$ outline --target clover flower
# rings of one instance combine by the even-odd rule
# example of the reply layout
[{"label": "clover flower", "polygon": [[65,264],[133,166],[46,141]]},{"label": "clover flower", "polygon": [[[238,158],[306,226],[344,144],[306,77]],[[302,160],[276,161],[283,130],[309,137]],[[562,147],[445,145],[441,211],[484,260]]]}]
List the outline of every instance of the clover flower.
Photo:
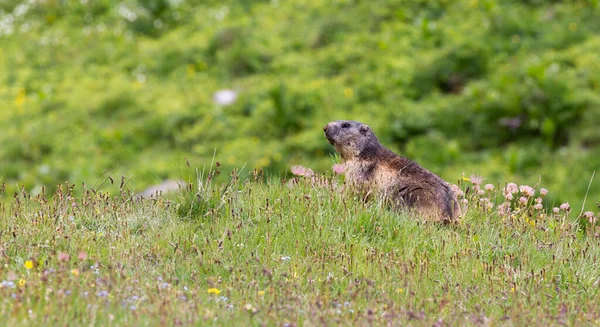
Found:
[{"label": "clover flower", "polygon": [[504,193],[507,194],[513,194],[518,192],[518,188],[517,184],[513,183],[508,183],[504,190]]},{"label": "clover flower", "polygon": [[526,196],[529,197],[533,196],[535,193],[535,189],[527,185],[521,185],[519,188],[520,192]]},{"label": "clover flower", "polygon": [[58,260],[61,261],[65,261],[63,262],[69,261],[70,257],[68,253],[62,252],[60,252],[58,256]]},{"label": "clover flower", "polygon": [[569,212],[571,210],[570,206],[568,202],[564,203],[559,206],[560,210],[562,210],[566,212]]},{"label": "clover flower", "polygon": [[295,175],[299,176],[310,177],[314,176],[314,171],[313,173],[312,169],[299,165],[296,165],[291,167],[291,172]]},{"label": "clover flower", "polygon": [[482,177],[478,175],[471,175],[470,177],[470,181],[475,185],[480,185],[485,179]]},{"label": "clover flower", "polygon": [[333,172],[338,175],[343,174],[346,172],[347,167],[343,164],[334,164],[332,167]]}]

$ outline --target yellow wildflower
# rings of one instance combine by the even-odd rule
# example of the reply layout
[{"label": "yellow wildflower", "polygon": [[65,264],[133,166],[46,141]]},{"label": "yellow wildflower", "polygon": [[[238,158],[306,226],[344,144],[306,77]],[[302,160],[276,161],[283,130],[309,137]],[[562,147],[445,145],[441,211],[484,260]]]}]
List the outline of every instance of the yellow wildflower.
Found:
[{"label": "yellow wildflower", "polygon": [[465,181],[471,181],[471,179],[467,177],[464,177],[463,175],[462,180]]},{"label": "yellow wildflower", "polygon": [[18,92],[18,93],[15,99],[15,104],[16,106],[21,107],[24,103],[26,99],[26,93],[25,89],[21,88]]},{"label": "yellow wildflower", "polygon": [[77,269],[72,269],[71,272],[72,275],[77,276],[79,275],[79,270]]},{"label": "yellow wildflower", "polygon": [[259,296],[263,296],[265,293],[265,291],[259,291],[258,294]]},{"label": "yellow wildflower", "polygon": [[219,289],[215,288],[209,288],[208,291],[209,294],[213,294],[217,295],[220,294],[221,291]]},{"label": "yellow wildflower", "polygon": [[402,292],[403,294],[403,289],[402,288],[398,288],[397,291],[397,293],[401,294]]},{"label": "yellow wildflower", "polygon": [[25,260],[24,267],[28,270],[29,270],[33,268],[33,262],[31,260],[27,260],[26,262]]},{"label": "yellow wildflower", "polygon": [[18,283],[19,286],[22,287],[26,284],[26,280],[24,279],[20,279]]},{"label": "yellow wildflower", "polygon": [[346,87],[344,90],[344,96],[347,98],[351,98],[353,96],[353,92],[354,93],[352,88]]}]

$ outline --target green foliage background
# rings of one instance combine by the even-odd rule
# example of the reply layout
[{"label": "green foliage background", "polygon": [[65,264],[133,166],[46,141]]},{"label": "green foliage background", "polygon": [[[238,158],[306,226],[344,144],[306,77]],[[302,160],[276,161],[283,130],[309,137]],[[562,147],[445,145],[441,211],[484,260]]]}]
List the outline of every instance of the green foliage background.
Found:
[{"label": "green foliage background", "polygon": [[[370,124],[385,145],[411,158],[450,181],[475,173],[485,176],[490,183],[538,183],[549,189],[556,202],[570,201],[574,209],[581,205],[593,171],[600,167],[600,9],[597,1],[402,0],[218,1],[182,0],[0,1],[0,179],[10,190],[22,185],[33,192],[66,181],[99,185],[108,176],[127,176],[132,186],[139,189],[165,178],[184,178],[181,168],[187,161],[196,166],[209,165],[215,152],[225,171],[234,167],[263,168],[274,176],[283,176],[292,164],[303,164],[319,171],[329,171],[333,150],[323,138],[321,127],[330,120],[353,119]],[[240,94],[233,106],[219,107],[213,101],[214,91],[230,87]],[[587,207],[600,200],[600,181],[592,184]]]}]

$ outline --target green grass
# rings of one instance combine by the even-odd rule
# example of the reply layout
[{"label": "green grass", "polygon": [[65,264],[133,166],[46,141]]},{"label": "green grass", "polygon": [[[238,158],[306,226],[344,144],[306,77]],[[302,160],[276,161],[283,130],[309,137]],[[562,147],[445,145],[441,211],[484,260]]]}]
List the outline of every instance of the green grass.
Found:
[{"label": "green grass", "polygon": [[[360,196],[342,187],[342,181],[334,176],[300,180],[296,183],[267,181],[259,174],[246,178],[214,174],[194,180],[187,191],[150,200],[139,200],[123,189],[119,195],[113,195],[64,184],[56,193],[42,197],[21,193],[0,205],[0,282],[0,313],[6,325],[175,325],[319,325],[323,324],[374,325],[490,324],[495,325],[590,325],[600,323],[598,259],[600,248],[596,227],[577,218],[579,212],[551,214],[544,210],[533,214],[531,208],[515,206],[511,217],[476,208],[483,201],[468,191],[468,210],[461,223],[449,226],[423,222],[380,206],[377,202],[362,202]],[[24,265],[32,260],[31,270]]]},{"label": "green grass", "polygon": [[[185,157],[193,162],[208,162],[216,152],[225,172],[244,165],[263,169],[272,176],[289,170],[291,165],[302,164],[322,172],[329,168],[333,149],[323,137],[321,129],[327,122],[340,119],[360,120],[370,125],[385,146],[416,161],[449,181],[464,173],[476,172],[496,182],[512,180],[533,184],[541,177],[547,187],[557,190],[558,201],[581,205],[592,172],[600,167],[600,60],[600,8],[598,0],[557,1],[551,0],[305,0],[301,1],[199,0],[50,0],[42,1],[0,0],[0,183],[6,182],[8,198],[22,186],[34,195],[44,186],[51,190],[63,182],[99,184],[107,173],[127,176],[138,191],[163,179],[177,178]],[[231,88],[239,93],[235,104],[219,107],[213,99],[215,91]],[[594,183],[589,192],[594,201],[600,201],[600,183]],[[106,192],[118,194],[118,188],[105,185]]]}]

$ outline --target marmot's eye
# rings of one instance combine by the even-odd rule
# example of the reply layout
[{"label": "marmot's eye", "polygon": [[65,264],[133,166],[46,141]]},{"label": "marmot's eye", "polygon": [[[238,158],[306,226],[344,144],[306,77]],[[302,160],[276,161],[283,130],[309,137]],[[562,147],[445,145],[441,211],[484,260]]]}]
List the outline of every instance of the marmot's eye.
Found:
[{"label": "marmot's eye", "polygon": [[342,126],[342,128],[349,128],[350,126],[350,124],[348,123],[343,123]]}]

